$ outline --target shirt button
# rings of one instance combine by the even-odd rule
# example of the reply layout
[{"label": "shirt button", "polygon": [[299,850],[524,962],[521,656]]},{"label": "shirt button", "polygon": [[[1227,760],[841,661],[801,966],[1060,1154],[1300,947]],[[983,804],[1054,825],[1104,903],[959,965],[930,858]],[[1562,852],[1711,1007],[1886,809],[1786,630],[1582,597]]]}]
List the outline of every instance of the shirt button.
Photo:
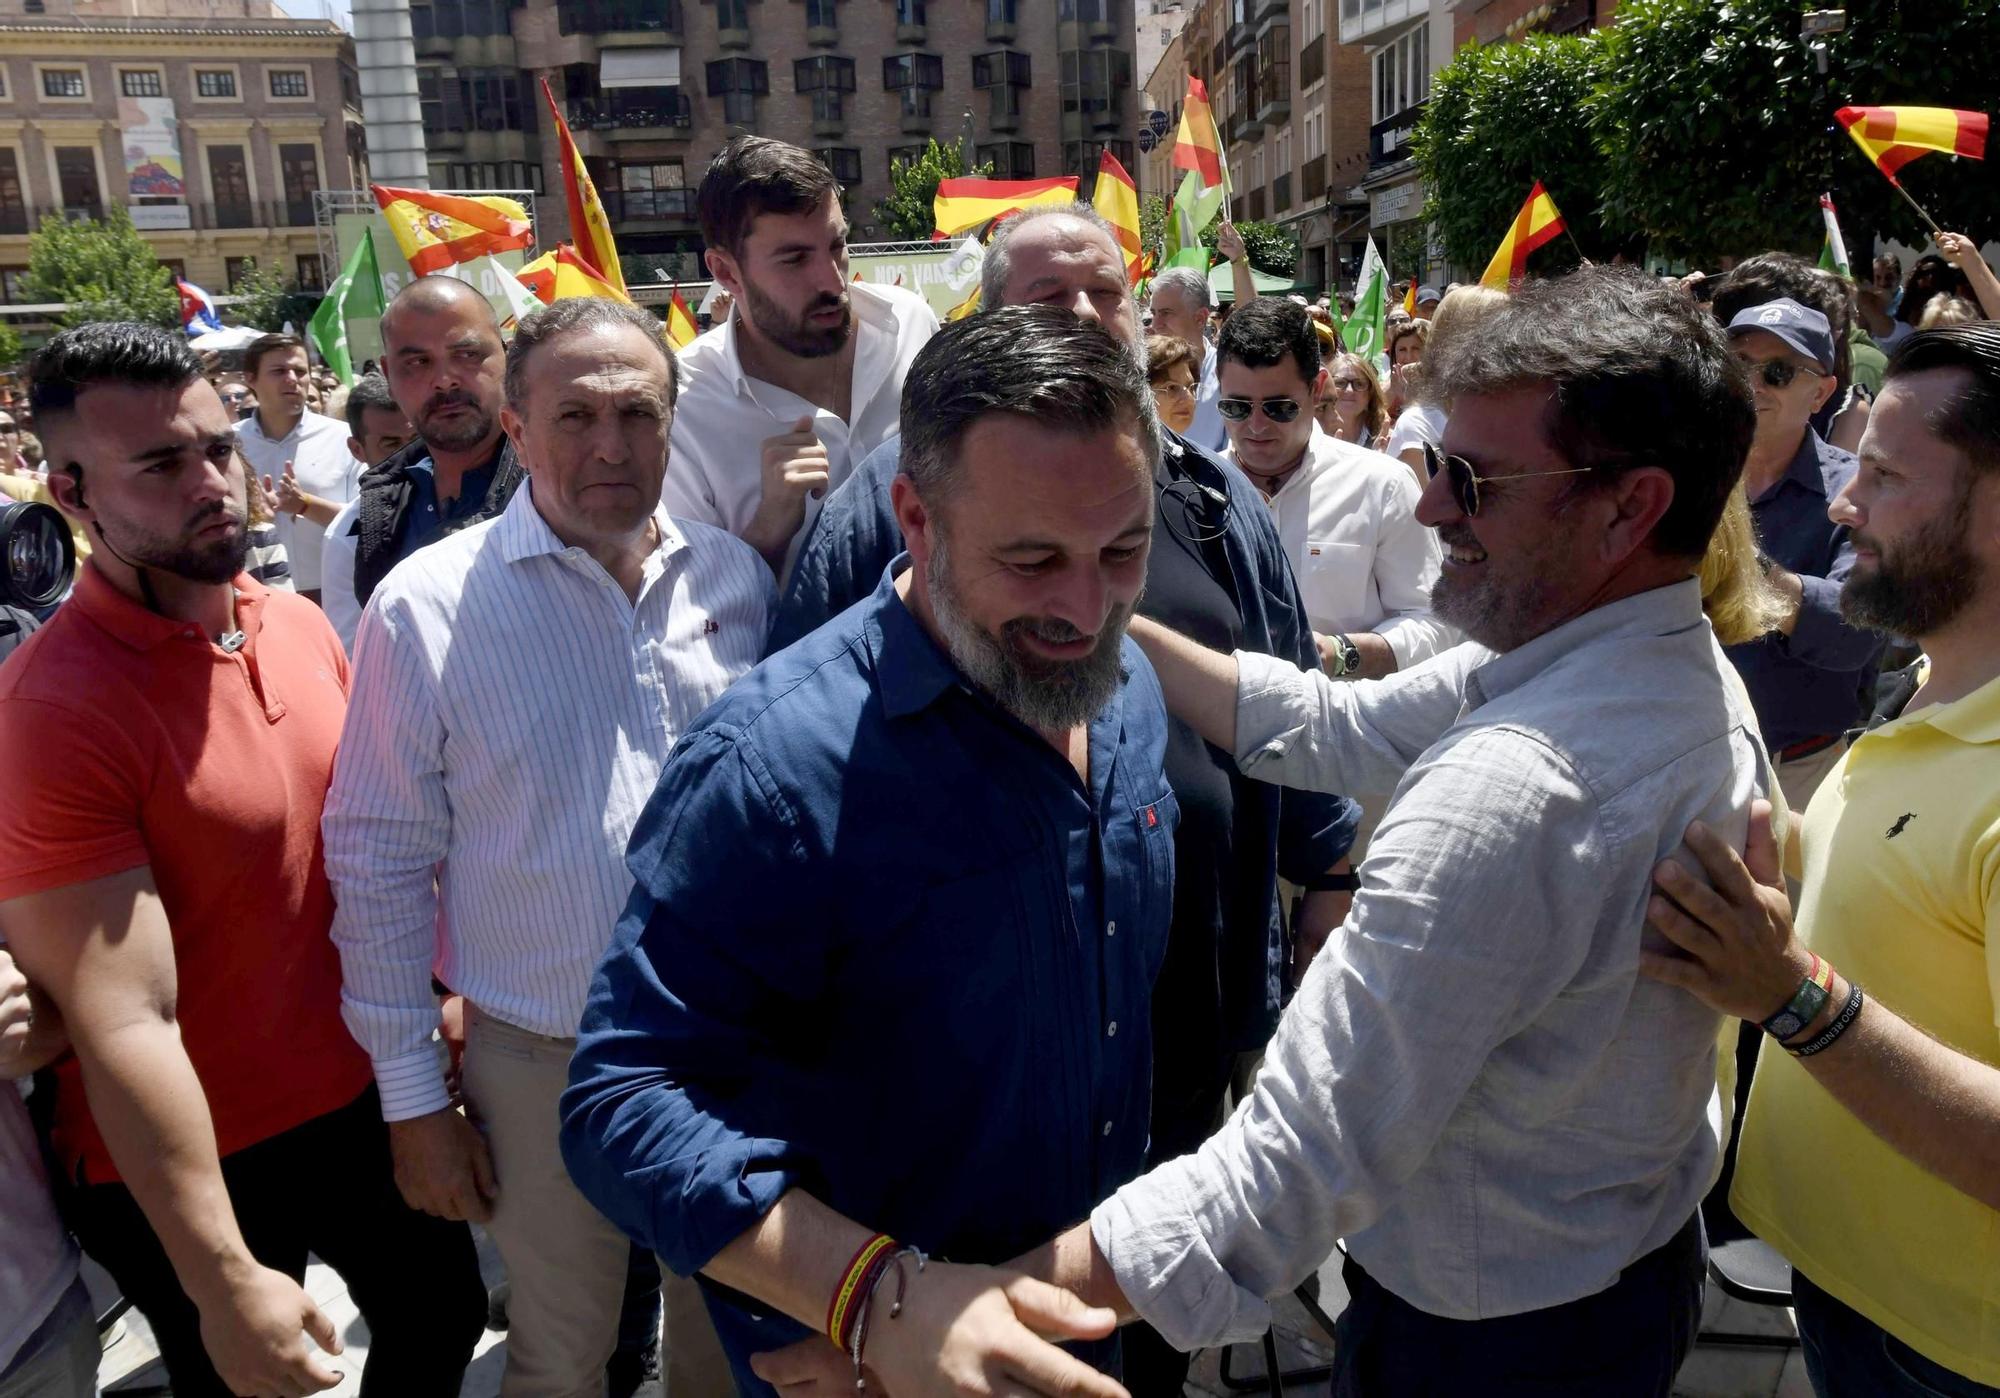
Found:
[{"label": "shirt button", "polygon": [[1115,919],[1107,923],[1106,933],[1107,937],[1115,936],[1116,930],[1116,926]]},{"label": "shirt button", "polygon": [[1113,1122],[1108,1120],[1103,1124],[1102,1134],[1107,1138],[1113,1133]]},{"label": "shirt button", "polygon": [[1115,1037],[1118,1031],[1118,1025],[1115,1020],[1108,1023],[1106,1032],[1108,1037]]}]

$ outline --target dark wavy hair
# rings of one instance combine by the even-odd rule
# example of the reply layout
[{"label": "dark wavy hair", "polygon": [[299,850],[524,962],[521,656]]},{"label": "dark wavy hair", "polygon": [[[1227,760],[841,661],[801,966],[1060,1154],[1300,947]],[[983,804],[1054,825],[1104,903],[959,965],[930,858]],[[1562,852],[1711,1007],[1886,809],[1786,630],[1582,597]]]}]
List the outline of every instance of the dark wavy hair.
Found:
[{"label": "dark wavy hair", "polygon": [[1969,381],[1932,412],[1925,426],[1939,438],[1964,452],[1976,471],[2000,471],[2000,322],[1978,321],[1913,333],[1899,344],[1889,360],[1884,380],[1885,388],[1897,378],[1934,370],[1961,370]]},{"label": "dark wavy hair", "polygon": [[126,384],[178,389],[203,376],[202,364],[182,333],[135,322],[95,322],[64,331],[51,340],[32,360],[29,370],[29,401],[37,423],[74,412],[77,398],[88,387],[104,384]]}]

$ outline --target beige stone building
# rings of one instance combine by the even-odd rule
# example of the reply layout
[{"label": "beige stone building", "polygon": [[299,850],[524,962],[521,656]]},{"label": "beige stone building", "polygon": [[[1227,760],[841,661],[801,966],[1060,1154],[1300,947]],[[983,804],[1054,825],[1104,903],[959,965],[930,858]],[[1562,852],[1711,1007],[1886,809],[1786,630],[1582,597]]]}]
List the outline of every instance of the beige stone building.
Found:
[{"label": "beige stone building", "polygon": [[216,293],[226,293],[251,260],[310,290],[322,283],[314,214],[315,192],[365,186],[365,154],[351,40],[335,23],[291,19],[268,0],[0,0],[0,300],[20,305],[29,234],[46,216],[95,217],[123,205],[163,263]]},{"label": "beige stone building", "polygon": [[[855,239],[879,238],[872,207],[889,193],[890,162],[934,137],[945,143],[966,140],[1006,178],[1093,172],[1106,145],[1132,169],[1136,120],[1132,0],[522,0],[413,0],[410,10],[432,186],[560,189],[557,138],[542,106],[539,82],[545,78],[572,127],[612,220],[621,253],[646,276],[700,278],[693,193],[710,158],[738,131],[772,136],[815,151],[843,183]],[[544,245],[567,236],[567,214],[558,197],[538,204]]]}]

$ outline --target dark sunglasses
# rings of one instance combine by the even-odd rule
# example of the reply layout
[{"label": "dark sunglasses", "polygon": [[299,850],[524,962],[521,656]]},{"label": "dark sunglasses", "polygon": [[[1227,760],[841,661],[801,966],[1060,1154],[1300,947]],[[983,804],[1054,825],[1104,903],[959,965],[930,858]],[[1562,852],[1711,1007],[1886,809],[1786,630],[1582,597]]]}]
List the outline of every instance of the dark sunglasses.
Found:
[{"label": "dark sunglasses", "polygon": [[1456,504],[1462,514],[1469,518],[1477,516],[1481,505],[1479,485],[1539,477],[1586,473],[1596,468],[1590,467],[1519,473],[1505,476],[1483,477],[1476,473],[1470,463],[1461,457],[1443,454],[1428,442],[1423,447],[1428,475],[1432,480],[1441,472],[1445,473]]},{"label": "dark sunglasses", "polygon": [[1274,423],[1283,424],[1293,422],[1301,411],[1299,401],[1289,397],[1262,398],[1261,403],[1241,397],[1219,397],[1216,401],[1217,412],[1228,421],[1241,422],[1249,418],[1254,408],[1260,406],[1265,416]]},{"label": "dark sunglasses", "polygon": [[1331,379],[1331,386],[1337,391],[1353,391],[1362,390],[1367,387],[1366,381],[1358,378],[1343,378]]},{"label": "dark sunglasses", "polygon": [[1748,371],[1761,377],[1764,383],[1773,389],[1782,390],[1789,387],[1801,373],[1817,378],[1825,376],[1819,372],[1786,360],[1776,359],[1758,362],[1745,359],[1743,363]]}]

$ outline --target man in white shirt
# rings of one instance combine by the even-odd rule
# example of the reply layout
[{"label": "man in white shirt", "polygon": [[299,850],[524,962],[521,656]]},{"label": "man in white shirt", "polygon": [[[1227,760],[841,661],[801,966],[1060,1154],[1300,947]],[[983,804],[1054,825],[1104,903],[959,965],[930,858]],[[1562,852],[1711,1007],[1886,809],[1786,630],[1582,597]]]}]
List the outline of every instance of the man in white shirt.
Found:
[{"label": "man in white shirt", "polygon": [[[631,888],[624,846],[677,735],[758,658],[774,597],[771,576],[749,548],[716,528],[671,519],[659,501],[677,385],[656,321],[622,303],[582,297],[563,301],[523,322],[508,353],[502,421],[529,478],[500,515],[417,551],[380,584],[362,618],[351,707],[324,822],[327,865],[340,904],[332,934],[342,953],[344,1016],[374,1063],[400,1184],[418,1206],[453,1217],[485,1212],[513,1283],[505,1392],[510,1398],[598,1394],[615,1343],[628,1241],[575,1191],[557,1153],[557,1104],[590,978]],[[467,1001],[463,1088],[470,1122],[452,1110],[432,1038],[440,1023],[430,977],[436,973]],[[669,1288],[669,1346],[683,1336]],[[688,1391],[723,1391],[698,1377]]]},{"label": "man in white shirt", "polygon": [[735,314],[691,344],[680,358],[683,382],[663,500],[674,516],[723,527],[752,545],[782,582],[825,493],[846,479],[853,467],[897,432],[902,384],[910,363],[938,325],[923,298],[897,288],[849,281],[846,221],[831,172],[808,152],[775,140],[745,136],[731,141],[712,161],[699,189],[698,207],[709,270],[734,301]]},{"label": "man in white shirt", "polygon": [[363,465],[349,449],[346,424],[308,409],[306,400],[309,360],[303,342],[294,335],[272,334],[252,342],[244,351],[244,366],[256,394],[257,408],[235,424],[239,449],[254,472],[279,493],[280,507],[276,517],[277,540],[289,556],[295,588],[311,601],[321,601],[323,544],[326,529],[342,505],[354,497]]},{"label": "man in white shirt", "polygon": [[1262,493],[1297,577],[1326,672],[1338,678],[1377,678],[1411,666],[1456,642],[1456,631],[1430,613],[1430,592],[1440,573],[1441,552],[1436,533],[1415,518],[1420,493],[1409,469],[1388,456],[1331,437],[1318,428],[1311,407],[1324,375],[1317,338],[1306,310],[1287,299],[1266,297],[1239,308],[1224,326],[1216,350],[1221,393],[1217,401],[1232,441],[1228,458],[1243,470]]},{"label": "man in white shirt", "polygon": [[1222,453],[1228,445],[1226,427],[1214,404],[1219,394],[1216,351],[1206,332],[1214,309],[1214,293],[1205,275],[1191,268],[1175,267],[1160,272],[1153,280],[1149,303],[1154,333],[1175,336],[1192,347],[1200,363],[1196,396],[1196,416],[1186,438],[1206,450]]}]

